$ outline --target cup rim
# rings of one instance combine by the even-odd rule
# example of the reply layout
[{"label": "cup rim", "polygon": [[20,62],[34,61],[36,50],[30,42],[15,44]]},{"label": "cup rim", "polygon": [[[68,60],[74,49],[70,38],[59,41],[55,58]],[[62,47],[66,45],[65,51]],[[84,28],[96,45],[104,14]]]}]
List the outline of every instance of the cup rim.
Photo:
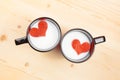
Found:
[{"label": "cup rim", "polygon": [[[28,42],[28,43],[30,46],[31,47],[35,50],[39,52],[47,52],[53,50],[55,47],[56,49],[56,46],[60,43],[62,35],[61,29],[59,25],[54,19],[47,17],[40,17],[32,21],[29,25],[27,29],[26,38]],[[33,47],[35,46],[32,46],[28,38],[28,36],[31,24],[35,21],[37,20],[41,20],[39,19],[48,19],[54,22],[57,26],[60,33],[59,34],[59,39],[57,43],[56,43],[54,47],[47,50],[39,50],[35,48]]]},{"label": "cup rim", "polygon": [[[60,43],[60,47],[62,55],[69,61],[73,63],[81,63],[87,61],[93,54],[95,46],[94,47],[95,44],[94,39],[91,34],[87,31],[83,29],[79,28],[76,28],[72,29],[66,32],[63,37]],[[87,35],[85,36],[89,37],[87,36],[88,34],[90,39],[91,37],[92,42],[91,40],[91,45],[89,53],[90,55],[88,58],[82,61],[83,60],[79,61],[81,60],[75,61],[74,61],[70,59],[66,56],[65,55],[63,50],[62,49],[62,42],[64,38],[69,32],[74,31],[76,30],[79,30],[85,32],[83,33],[87,33]],[[83,58],[85,58],[84,56]]]}]

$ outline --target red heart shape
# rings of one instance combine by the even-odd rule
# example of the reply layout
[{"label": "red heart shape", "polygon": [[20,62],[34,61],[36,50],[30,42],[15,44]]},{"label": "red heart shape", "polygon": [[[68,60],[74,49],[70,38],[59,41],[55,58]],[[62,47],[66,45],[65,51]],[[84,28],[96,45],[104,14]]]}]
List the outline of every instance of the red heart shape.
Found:
[{"label": "red heart shape", "polygon": [[38,28],[34,28],[30,29],[29,33],[30,33],[31,36],[35,37],[46,36],[46,32],[48,27],[47,21],[46,23],[44,20],[41,20],[38,24]]},{"label": "red heart shape", "polygon": [[72,42],[72,46],[75,51],[76,51],[78,55],[84,52],[86,52],[90,50],[90,44],[88,42],[84,42],[82,45],[78,39],[74,39]]}]

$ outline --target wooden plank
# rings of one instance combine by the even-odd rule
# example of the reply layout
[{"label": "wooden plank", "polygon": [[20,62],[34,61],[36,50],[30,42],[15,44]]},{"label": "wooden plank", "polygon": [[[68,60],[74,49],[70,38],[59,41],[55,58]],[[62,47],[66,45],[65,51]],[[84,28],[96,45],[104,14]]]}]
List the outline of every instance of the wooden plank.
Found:
[{"label": "wooden plank", "polygon": [[[94,80],[120,80],[120,51],[119,47],[120,43],[119,44],[120,39],[119,35],[120,33],[120,1],[118,0],[92,0],[94,1],[88,0],[34,0],[1,0],[0,3],[0,25],[1,23],[0,30],[0,80],[55,80],[89,80],[87,79]],[[26,30],[31,21],[39,17],[44,17],[42,16],[50,17],[56,20],[59,24],[62,30],[63,35],[65,34],[64,33],[73,28],[82,28],[88,31],[95,37],[103,35],[107,36],[106,37],[106,42],[102,44],[96,45],[95,51],[93,56],[87,61],[83,63],[75,64],[77,63],[72,63],[66,60],[62,55],[59,48],[55,48],[55,49],[49,52],[44,53],[42,52],[38,52],[34,50],[27,44],[16,46],[14,42],[15,39],[26,35]]]}]

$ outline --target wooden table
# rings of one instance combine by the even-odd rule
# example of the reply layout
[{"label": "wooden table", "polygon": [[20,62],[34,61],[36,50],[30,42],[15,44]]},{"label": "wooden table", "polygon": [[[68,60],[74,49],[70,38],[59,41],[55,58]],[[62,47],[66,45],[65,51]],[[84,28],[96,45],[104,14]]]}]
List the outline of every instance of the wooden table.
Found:
[{"label": "wooden table", "polygon": [[[0,3],[0,58],[0,80],[120,80],[120,25],[120,0],[1,0]],[[31,21],[39,17],[44,17],[50,17],[54,19],[58,22],[61,27],[62,31],[63,34],[67,32],[69,30],[73,28],[80,28],[84,29],[88,31],[95,37],[103,35],[107,36],[106,37],[106,42],[98,45],[97,44],[95,49],[94,54],[89,60],[83,63],[78,63],[78,64],[67,61],[62,55],[60,51],[61,50],[57,48],[49,52],[44,53],[42,52],[38,52],[34,50],[27,44],[16,46],[14,42],[15,39],[18,38],[22,37],[26,35],[26,30]]]}]

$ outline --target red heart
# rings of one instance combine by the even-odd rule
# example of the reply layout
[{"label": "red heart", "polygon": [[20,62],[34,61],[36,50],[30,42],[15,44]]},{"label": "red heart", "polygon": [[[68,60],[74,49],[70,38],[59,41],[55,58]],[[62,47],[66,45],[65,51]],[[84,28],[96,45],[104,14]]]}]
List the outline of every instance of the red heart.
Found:
[{"label": "red heart", "polygon": [[31,36],[35,37],[46,36],[46,32],[48,27],[47,22],[46,22],[43,20],[41,20],[38,24],[38,28],[34,28],[30,29],[29,33],[30,33]]},{"label": "red heart", "polygon": [[78,55],[84,52],[86,52],[90,50],[90,44],[88,42],[84,42],[82,45],[78,39],[74,39],[72,42],[72,46],[75,51],[76,51]]}]

